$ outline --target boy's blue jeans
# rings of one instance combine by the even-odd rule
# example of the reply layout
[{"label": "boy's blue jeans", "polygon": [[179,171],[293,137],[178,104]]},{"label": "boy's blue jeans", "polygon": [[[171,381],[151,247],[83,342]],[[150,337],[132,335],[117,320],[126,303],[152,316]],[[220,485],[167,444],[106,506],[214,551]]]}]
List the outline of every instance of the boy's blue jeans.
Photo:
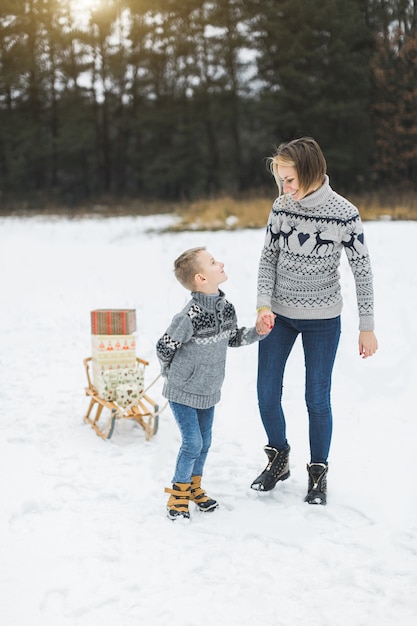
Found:
[{"label": "boy's blue jeans", "polygon": [[258,374],[257,388],[259,409],[264,427],[269,440],[268,444],[280,450],[289,446],[286,437],[286,424],[281,402],[282,398],[284,372],[287,360],[298,335],[301,334],[305,360],[305,398],[309,419],[310,463],[327,463],[332,433],[332,414],[330,397],[332,372],[339,341],[341,329],[340,316],[331,319],[317,320],[304,320],[290,319],[277,314],[274,327],[268,336],[259,343]]},{"label": "boy's blue jeans", "polygon": [[202,475],[208,451],[210,447],[212,438],[212,428],[214,416],[214,406],[207,409],[198,409],[188,406],[170,401],[169,403],[172,411],[181,433],[182,441],[176,464],[175,472],[172,482],[191,483],[191,477],[197,475]]}]

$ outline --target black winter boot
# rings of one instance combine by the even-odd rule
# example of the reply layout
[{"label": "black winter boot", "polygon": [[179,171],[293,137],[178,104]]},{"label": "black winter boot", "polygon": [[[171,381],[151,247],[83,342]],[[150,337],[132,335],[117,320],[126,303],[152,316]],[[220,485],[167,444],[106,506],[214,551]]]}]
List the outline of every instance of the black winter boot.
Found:
[{"label": "black winter boot", "polygon": [[264,471],[255,479],[251,485],[251,488],[258,491],[268,491],[273,489],[278,481],[284,481],[290,476],[289,463],[289,458],[290,446],[282,451],[270,446],[265,446],[264,450],[268,458],[268,463]]},{"label": "black winter boot", "polygon": [[312,504],[317,504],[326,505],[327,501],[327,478],[328,466],[323,463],[312,463],[307,465],[307,469],[309,478],[308,483],[308,492],[305,498],[305,502]]}]

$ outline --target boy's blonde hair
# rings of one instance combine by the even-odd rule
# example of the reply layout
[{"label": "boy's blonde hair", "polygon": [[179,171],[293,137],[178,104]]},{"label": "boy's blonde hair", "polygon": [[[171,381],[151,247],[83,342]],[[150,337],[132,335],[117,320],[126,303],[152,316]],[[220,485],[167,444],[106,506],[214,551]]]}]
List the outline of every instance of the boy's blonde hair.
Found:
[{"label": "boy's blonde hair", "polygon": [[191,291],[195,290],[195,276],[199,271],[201,266],[198,260],[199,253],[207,249],[205,247],[195,247],[184,252],[174,261],[174,272],[177,279],[185,288]]},{"label": "boy's blonde hair", "polygon": [[327,169],[326,161],[322,151],[317,142],[312,137],[302,137],[286,143],[283,143],[278,146],[274,156],[269,158],[269,163],[270,169],[276,181],[280,194],[283,194],[282,183],[278,174],[278,165],[290,166],[295,168],[297,173],[300,187],[303,191],[307,191],[319,183],[323,182]]}]

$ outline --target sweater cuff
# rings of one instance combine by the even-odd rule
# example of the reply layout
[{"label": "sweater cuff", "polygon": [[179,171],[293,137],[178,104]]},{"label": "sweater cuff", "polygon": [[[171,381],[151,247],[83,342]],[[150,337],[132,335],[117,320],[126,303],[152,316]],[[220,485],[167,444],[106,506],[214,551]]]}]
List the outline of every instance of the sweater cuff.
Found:
[{"label": "sweater cuff", "polygon": [[359,331],[374,331],[374,317],[372,316],[367,316],[365,317],[361,317],[359,323]]}]

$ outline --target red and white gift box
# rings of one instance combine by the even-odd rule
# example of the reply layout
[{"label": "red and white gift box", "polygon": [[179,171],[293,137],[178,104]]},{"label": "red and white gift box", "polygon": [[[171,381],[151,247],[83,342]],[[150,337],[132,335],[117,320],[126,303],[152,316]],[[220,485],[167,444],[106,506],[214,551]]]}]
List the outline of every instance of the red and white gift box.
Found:
[{"label": "red and white gift box", "polygon": [[[136,358],[136,335],[91,335],[92,347],[93,383],[100,396],[100,392],[103,388],[102,373],[108,371],[118,371],[125,368],[135,368],[137,363]],[[112,400],[116,397],[108,398],[103,396],[104,399]]]},{"label": "red and white gift box", "polygon": [[123,361],[126,357],[129,361],[132,358],[136,358],[136,335],[93,335],[91,336],[92,344],[92,359],[98,362],[115,361]]},{"label": "red and white gift box", "polygon": [[99,309],[91,311],[91,331],[93,335],[130,335],[136,331],[136,309]]}]

